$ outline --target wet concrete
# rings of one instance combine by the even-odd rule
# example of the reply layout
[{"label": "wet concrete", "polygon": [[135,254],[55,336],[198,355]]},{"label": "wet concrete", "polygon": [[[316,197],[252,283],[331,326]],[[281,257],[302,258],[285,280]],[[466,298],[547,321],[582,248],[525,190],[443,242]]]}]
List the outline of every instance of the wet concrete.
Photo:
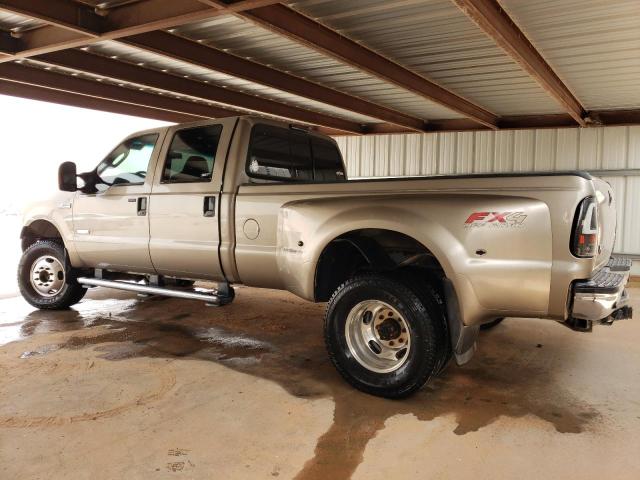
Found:
[{"label": "wet concrete", "polygon": [[[512,478],[511,472],[525,478],[558,477],[580,473],[582,479],[613,475],[617,478],[640,478],[640,459],[631,453],[640,449],[640,347],[640,330],[634,321],[597,329],[594,334],[578,334],[550,321],[510,319],[482,336],[479,351],[472,363],[462,368],[450,365],[441,377],[410,399],[399,401],[384,400],[359,393],[344,383],[328,361],[322,342],[322,305],[308,304],[284,292],[241,288],[233,305],[214,309],[195,302],[158,298],[142,300],[130,294],[98,289],[74,309],[62,312],[34,311],[19,299],[0,300],[0,370],[0,470],[9,478],[39,478],[49,471],[57,478],[111,478],[119,472],[134,478],[187,474],[191,478],[259,478],[263,475],[302,479],[391,478],[428,473],[438,477]],[[157,468],[159,451],[177,454],[163,465]],[[47,449],[46,440],[65,447],[62,454]],[[136,456],[136,449],[144,451],[148,441],[156,450]],[[171,425],[170,430],[156,431],[164,422]],[[111,456],[118,467],[103,459]]]}]

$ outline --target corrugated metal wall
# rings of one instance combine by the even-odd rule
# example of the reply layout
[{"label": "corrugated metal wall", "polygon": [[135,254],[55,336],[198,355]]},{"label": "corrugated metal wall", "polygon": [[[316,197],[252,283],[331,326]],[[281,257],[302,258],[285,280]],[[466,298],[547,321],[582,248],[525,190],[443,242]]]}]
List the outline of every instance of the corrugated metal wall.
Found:
[{"label": "corrugated metal wall", "polygon": [[618,232],[615,252],[640,256],[640,126],[577,129],[551,129],[486,132],[449,132],[426,134],[386,135],[336,138],[345,158],[350,177],[432,175],[451,174],[563,170],[582,169],[601,176],[613,186],[616,196],[618,208]]}]

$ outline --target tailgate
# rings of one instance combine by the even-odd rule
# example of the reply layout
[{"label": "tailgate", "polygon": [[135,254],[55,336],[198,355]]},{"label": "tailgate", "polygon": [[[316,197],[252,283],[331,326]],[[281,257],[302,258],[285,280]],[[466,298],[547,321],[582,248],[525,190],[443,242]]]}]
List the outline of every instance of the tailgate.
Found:
[{"label": "tailgate", "polygon": [[596,269],[606,264],[610,257],[614,247],[616,232],[616,208],[614,195],[611,186],[605,181],[599,178],[594,177],[593,180],[596,191],[596,199],[598,203],[599,244],[600,248],[596,260]]}]

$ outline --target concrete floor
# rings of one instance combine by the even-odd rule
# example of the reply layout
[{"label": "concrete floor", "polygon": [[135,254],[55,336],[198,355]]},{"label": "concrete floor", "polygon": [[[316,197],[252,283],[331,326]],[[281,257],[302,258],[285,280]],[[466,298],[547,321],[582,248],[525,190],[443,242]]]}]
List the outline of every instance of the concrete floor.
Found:
[{"label": "concrete floor", "polygon": [[[156,298],[141,300],[130,294],[97,289],[73,310],[62,312],[36,312],[19,298],[0,300],[0,379],[0,479],[45,479],[250,478],[359,479],[422,478],[527,479],[531,478],[640,479],[640,328],[638,321],[621,322],[613,327],[600,327],[592,334],[578,334],[550,321],[511,319],[482,335],[476,359],[462,369],[451,365],[440,379],[406,401],[390,401],[364,395],[344,384],[328,361],[321,338],[323,305],[308,304],[284,292],[240,288],[235,303],[223,308],[208,308],[197,302]],[[640,289],[633,290],[632,298],[640,299]]]}]

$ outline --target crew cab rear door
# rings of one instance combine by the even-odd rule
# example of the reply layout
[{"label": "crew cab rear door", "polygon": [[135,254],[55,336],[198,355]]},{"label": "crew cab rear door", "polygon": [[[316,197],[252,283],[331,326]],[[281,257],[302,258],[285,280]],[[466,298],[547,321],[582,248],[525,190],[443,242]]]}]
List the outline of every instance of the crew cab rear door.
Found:
[{"label": "crew cab rear door", "polygon": [[218,121],[208,121],[187,126],[177,126],[169,129],[157,164],[153,182],[149,216],[150,224],[150,238],[149,249],[152,262],[158,274],[197,279],[225,280],[217,253],[220,241],[219,230],[219,199],[226,154],[236,119],[222,119]]}]

